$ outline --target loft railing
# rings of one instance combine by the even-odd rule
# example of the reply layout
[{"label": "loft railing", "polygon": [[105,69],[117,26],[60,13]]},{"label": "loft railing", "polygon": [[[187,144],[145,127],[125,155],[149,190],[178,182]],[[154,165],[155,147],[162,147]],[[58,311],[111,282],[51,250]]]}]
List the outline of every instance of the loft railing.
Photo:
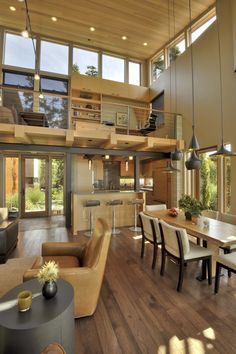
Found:
[{"label": "loft railing", "polygon": [[116,133],[131,135],[140,135],[167,138],[182,138],[182,116],[174,113],[164,111],[150,108],[150,104],[136,105],[106,101],[102,101],[101,106],[101,111],[98,117],[94,117],[93,110],[87,112],[87,119],[83,118],[79,115],[75,118],[70,109],[70,101],[69,96],[49,93],[44,93],[44,98],[39,98],[39,92],[27,90],[3,87],[2,90],[0,105],[0,123],[16,124],[47,127],[52,128],[75,128],[75,122],[79,121],[94,122],[115,127]]}]

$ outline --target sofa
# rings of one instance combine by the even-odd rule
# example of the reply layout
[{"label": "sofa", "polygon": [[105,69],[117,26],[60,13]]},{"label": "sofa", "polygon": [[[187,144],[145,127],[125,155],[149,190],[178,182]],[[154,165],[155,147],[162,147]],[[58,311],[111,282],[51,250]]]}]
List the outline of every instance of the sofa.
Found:
[{"label": "sofa", "polygon": [[103,219],[97,219],[91,239],[84,245],[78,242],[47,242],[42,244],[42,256],[37,258],[31,269],[27,270],[23,276],[23,282],[35,278],[40,267],[46,262],[53,260],[59,265],[59,277],[67,281],[73,286],[74,292],[74,318],[90,316],[95,312],[97,305],[102,284],[111,235],[111,229]]},{"label": "sofa", "polygon": [[8,209],[6,208],[0,208],[0,263],[5,263],[13,249],[16,247],[18,239],[18,220],[16,219],[9,219],[8,216]]}]

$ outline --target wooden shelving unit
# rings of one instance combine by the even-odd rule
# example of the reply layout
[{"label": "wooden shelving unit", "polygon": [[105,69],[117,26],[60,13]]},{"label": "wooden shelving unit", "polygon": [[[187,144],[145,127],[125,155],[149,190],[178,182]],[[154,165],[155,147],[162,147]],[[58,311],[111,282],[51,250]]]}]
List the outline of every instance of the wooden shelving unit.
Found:
[{"label": "wooden shelving unit", "polygon": [[82,120],[91,121],[95,121],[97,122],[101,120],[101,95],[102,94],[89,91],[77,89],[72,89],[71,92],[71,111],[72,123],[73,125],[75,121]]}]

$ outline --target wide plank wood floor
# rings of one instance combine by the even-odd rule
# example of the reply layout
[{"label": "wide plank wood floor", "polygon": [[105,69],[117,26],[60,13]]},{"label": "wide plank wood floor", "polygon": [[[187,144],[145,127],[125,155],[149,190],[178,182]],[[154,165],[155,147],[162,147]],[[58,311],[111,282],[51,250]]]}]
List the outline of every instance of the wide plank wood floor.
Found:
[{"label": "wide plank wood floor", "polygon": [[[230,280],[226,274],[221,278],[220,293],[214,296],[213,286],[208,286],[207,282],[198,282],[195,278],[200,270],[200,264],[195,263],[189,264],[185,271],[185,275],[182,293],[177,293],[176,289],[177,281],[177,266],[168,260],[165,277],[160,277],[160,249],[156,270],[151,270],[152,256],[152,247],[147,243],[143,261],[140,257],[141,240],[138,235],[122,227],[122,234],[112,237],[101,294],[97,309],[93,316],[76,320],[76,354],[145,354],[191,354],[212,353],[231,354],[236,353],[236,277],[233,273]],[[62,217],[53,217],[51,218],[21,220],[18,246],[11,256],[12,258],[39,255],[42,242],[49,241],[63,241],[72,240],[86,242],[87,238],[82,235],[73,238],[64,227],[64,221]]]}]

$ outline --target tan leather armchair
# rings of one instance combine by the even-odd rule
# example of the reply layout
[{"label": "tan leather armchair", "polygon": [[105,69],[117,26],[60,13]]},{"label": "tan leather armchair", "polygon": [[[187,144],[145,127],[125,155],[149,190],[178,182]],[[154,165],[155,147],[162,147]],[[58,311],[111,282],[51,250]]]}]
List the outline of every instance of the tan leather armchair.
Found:
[{"label": "tan leather armchair", "polygon": [[98,301],[104,273],[111,235],[111,231],[106,222],[102,219],[98,219],[95,225],[92,237],[82,248],[80,243],[70,242],[47,242],[42,245],[42,257],[38,257],[31,269],[25,272],[23,278],[24,281],[34,278],[38,272],[38,268],[46,261],[51,260],[55,260],[59,266],[59,276],[70,283],[74,289],[74,310],[75,318],[87,316],[91,315],[95,312]]}]

